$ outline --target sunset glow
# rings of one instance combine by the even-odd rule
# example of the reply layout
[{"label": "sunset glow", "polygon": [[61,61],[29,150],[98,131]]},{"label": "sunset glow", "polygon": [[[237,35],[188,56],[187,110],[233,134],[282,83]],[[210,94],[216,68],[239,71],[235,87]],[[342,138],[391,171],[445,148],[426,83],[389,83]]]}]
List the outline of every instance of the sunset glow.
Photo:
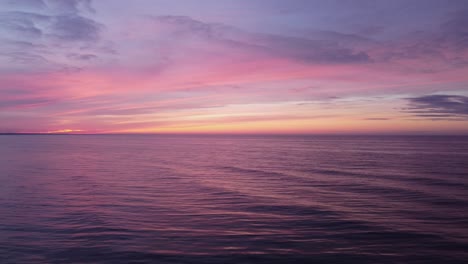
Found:
[{"label": "sunset glow", "polygon": [[102,0],[97,1],[83,0],[69,1],[47,0],[12,1],[2,0],[0,4],[0,133],[246,133],[289,134],[468,134],[468,30],[468,6],[465,1],[236,1]]}]

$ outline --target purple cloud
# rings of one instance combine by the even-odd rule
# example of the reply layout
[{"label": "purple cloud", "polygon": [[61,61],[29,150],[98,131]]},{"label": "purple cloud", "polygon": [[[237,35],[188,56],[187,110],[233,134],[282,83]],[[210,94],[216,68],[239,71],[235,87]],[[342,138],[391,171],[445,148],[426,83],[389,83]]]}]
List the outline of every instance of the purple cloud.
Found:
[{"label": "purple cloud", "polygon": [[[246,31],[233,27],[221,24],[207,23],[184,16],[160,16],[153,19],[157,24],[168,26],[167,30],[174,41],[178,41],[180,38],[197,37],[208,42],[218,42],[221,44],[243,50],[276,57],[282,57],[295,60],[306,63],[358,63],[367,62],[371,59],[364,51],[356,51],[351,48],[342,45],[343,41],[339,42],[332,38],[330,38],[326,41],[320,39],[316,40],[302,37],[295,37],[275,34],[255,33]],[[345,37],[352,38],[344,34],[335,33],[334,35],[339,35],[343,38]]]},{"label": "purple cloud", "polygon": [[[57,71],[81,67],[74,62],[78,60],[66,60],[68,53],[91,53],[98,49],[101,38],[101,32],[104,26],[92,19],[85,16],[91,12],[90,1],[82,0],[69,0],[59,1],[55,0],[41,1],[24,0],[20,1],[8,1],[0,4],[0,51],[0,72],[23,71]],[[83,61],[92,57],[79,57],[78,61]]]},{"label": "purple cloud", "polygon": [[427,95],[406,99],[410,102],[410,107],[406,111],[420,117],[439,118],[444,118],[459,117],[468,118],[468,97],[459,95]]},{"label": "purple cloud", "polygon": [[101,25],[94,21],[90,19],[76,15],[66,15],[64,16],[57,16],[53,18],[53,22],[51,26],[51,35],[58,38],[62,40],[71,41],[82,41],[89,42],[98,40],[100,31]]}]

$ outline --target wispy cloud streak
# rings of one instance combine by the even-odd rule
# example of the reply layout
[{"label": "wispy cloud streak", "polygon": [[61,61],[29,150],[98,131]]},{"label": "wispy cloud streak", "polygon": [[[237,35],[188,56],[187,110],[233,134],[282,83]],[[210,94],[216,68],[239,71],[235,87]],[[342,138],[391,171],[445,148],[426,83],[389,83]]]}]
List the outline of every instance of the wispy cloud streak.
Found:
[{"label": "wispy cloud streak", "polygon": [[427,95],[425,96],[416,97],[412,98],[408,98],[410,104],[410,108],[406,109],[406,111],[420,117],[439,118],[444,118],[457,117],[468,118],[468,97],[459,95]]}]

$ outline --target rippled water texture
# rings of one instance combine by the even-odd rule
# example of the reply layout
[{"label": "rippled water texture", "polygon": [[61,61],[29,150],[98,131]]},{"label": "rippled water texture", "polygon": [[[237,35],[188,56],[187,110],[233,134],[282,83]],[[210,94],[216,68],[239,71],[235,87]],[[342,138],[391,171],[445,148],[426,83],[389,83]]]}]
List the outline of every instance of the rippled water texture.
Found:
[{"label": "rippled water texture", "polygon": [[468,258],[468,137],[335,137],[237,136],[77,135],[55,136],[27,135],[20,136],[0,136],[0,263],[320,263],[461,263]]}]

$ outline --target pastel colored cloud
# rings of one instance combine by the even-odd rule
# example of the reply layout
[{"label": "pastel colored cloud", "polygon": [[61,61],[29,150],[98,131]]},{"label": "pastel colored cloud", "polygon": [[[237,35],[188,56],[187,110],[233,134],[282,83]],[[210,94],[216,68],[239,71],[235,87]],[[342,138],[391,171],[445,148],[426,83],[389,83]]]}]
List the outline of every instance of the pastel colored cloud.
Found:
[{"label": "pastel colored cloud", "polygon": [[[256,1],[184,1],[178,2],[162,0],[111,1],[69,0],[0,0],[0,132],[48,132],[52,131],[85,133],[116,132],[196,132],[327,133],[408,132],[467,133],[468,126],[458,119],[465,118],[464,105],[468,80],[467,1],[393,1],[331,2],[313,1]],[[446,129],[440,132],[441,123]]]}]

